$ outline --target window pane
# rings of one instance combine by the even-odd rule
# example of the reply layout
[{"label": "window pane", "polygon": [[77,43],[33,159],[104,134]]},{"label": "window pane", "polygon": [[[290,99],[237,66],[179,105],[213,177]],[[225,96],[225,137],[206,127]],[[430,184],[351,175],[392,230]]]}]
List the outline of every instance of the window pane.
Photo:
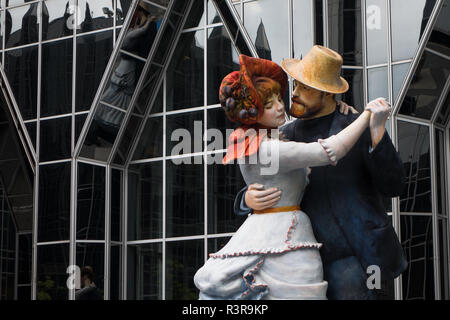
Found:
[{"label": "window pane", "polygon": [[19,235],[19,253],[18,274],[18,284],[27,284],[31,283],[32,259],[32,233],[28,234],[23,234]]},{"label": "window pane", "polygon": [[361,32],[362,28],[361,17],[361,0],[328,0],[328,27],[329,47],[343,56],[344,61],[344,65],[362,65],[362,36]]},{"label": "window pane", "polygon": [[428,127],[415,124],[398,121],[398,137],[399,145],[398,149],[405,168],[406,178],[406,185],[400,198],[400,206],[401,212],[431,212],[431,190],[430,169],[429,136]]},{"label": "window pane", "polygon": [[363,70],[347,69],[342,69],[342,77],[346,79],[349,84],[349,89],[346,93],[336,96],[336,100],[341,100],[345,102],[349,105],[352,106],[360,112],[364,110],[365,105],[364,101],[363,80]]},{"label": "window pane", "polygon": [[288,1],[284,0],[280,1],[262,0],[244,4],[244,25],[252,41],[255,45],[257,51],[260,58],[264,58],[275,62],[281,64],[282,59],[289,57],[289,41],[288,8]]},{"label": "window pane", "polygon": [[85,121],[87,117],[87,112],[86,114],[82,114],[78,115],[75,116],[75,144],[76,144],[80,135],[82,129],[84,125]]},{"label": "window pane", "polygon": [[116,25],[122,25],[128,13],[132,1],[130,0],[115,0],[116,4],[116,16],[117,22],[116,20]]},{"label": "window pane", "polygon": [[450,11],[450,7],[447,0],[443,5],[440,10],[429,39],[428,40],[427,47],[450,57],[450,46],[449,42],[450,28],[450,24],[448,23]]},{"label": "window pane", "polygon": [[372,65],[384,63],[387,63],[387,56],[388,52],[387,45],[387,15],[386,0],[366,0],[366,27],[367,37],[366,41],[367,45],[367,64]]},{"label": "window pane", "polygon": [[77,22],[76,30],[78,34],[79,33],[87,32],[101,29],[111,27],[113,26],[113,17],[114,13],[113,8],[113,1],[109,0],[84,0],[82,1],[78,1]]},{"label": "window pane", "polygon": [[103,300],[104,290],[104,256],[105,244],[77,243],[76,250],[76,265],[80,267],[82,274],[84,267],[90,267],[93,273],[93,279],[90,280],[96,285],[97,289],[94,291],[88,292],[90,294],[82,293],[83,287],[75,292],[75,300]]},{"label": "window pane", "polygon": [[436,119],[436,122],[440,124],[445,125],[448,121],[450,118],[450,90],[447,90],[446,96],[445,100],[444,100],[438,115]]},{"label": "window pane", "polygon": [[392,66],[393,80],[393,89],[394,103],[397,99],[399,93],[408,71],[410,66],[410,63],[406,63],[402,64],[394,65]]},{"label": "window pane", "polygon": [[[293,2],[293,51],[293,57],[299,59],[307,53],[311,48],[315,44],[313,43],[312,16],[312,5],[313,1],[301,1],[297,0]],[[317,33],[322,32],[322,27],[320,30],[316,30]],[[316,34],[316,38],[320,38],[318,34]],[[317,11],[320,8],[316,8]],[[288,58],[287,56],[284,58]]]},{"label": "window pane", "polygon": [[85,240],[90,239],[101,240],[105,240],[105,169],[106,168],[78,162],[78,169],[77,202],[77,231],[76,238],[80,240]]},{"label": "window pane", "polygon": [[145,159],[150,158],[161,157],[163,152],[163,116],[153,117],[148,119],[140,139],[137,145],[135,153],[133,159]]},{"label": "window pane", "polygon": [[69,39],[48,43],[42,44],[42,55],[41,108],[41,117],[71,113],[72,111],[72,81],[73,59],[73,39]]},{"label": "window pane", "polygon": [[122,246],[118,245],[112,245],[110,251],[110,277],[109,281],[110,289],[110,300],[120,300],[121,296],[122,279],[121,275],[122,271],[121,264]]},{"label": "window pane", "polygon": [[205,25],[206,16],[206,12],[204,10],[204,0],[194,0],[194,2],[192,5],[191,10],[187,18],[187,20],[184,27],[186,29]]},{"label": "window pane", "polygon": [[24,45],[36,42],[39,40],[39,33],[38,16],[40,11],[39,7],[39,3],[35,3],[10,9],[6,11],[6,19],[7,21],[5,35],[6,48],[9,48]]},{"label": "window pane", "polygon": [[[187,157],[189,158],[168,160],[166,163],[166,213],[167,217],[166,224],[166,237],[172,237],[198,235],[204,233],[204,166],[196,163],[202,163],[202,157]],[[182,160],[189,161],[190,164],[180,163],[176,162]]]},{"label": "window pane", "polygon": [[141,123],[143,117],[132,114],[129,119],[125,126],[125,130],[123,131],[121,139],[119,142],[118,148],[115,155],[113,163],[121,165],[125,164],[126,159],[128,159],[129,153],[135,138],[137,138],[137,132],[140,128]]},{"label": "window pane", "polygon": [[[132,300],[162,300],[162,294],[163,277],[162,272],[162,244],[158,243],[153,244],[146,244],[134,246],[128,246],[127,255],[128,267],[127,286],[127,299]],[[166,274],[166,279],[170,276]]]},{"label": "window pane", "polygon": [[37,300],[68,300],[68,294],[67,281],[68,275],[66,271],[69,264],[69,244],[59,244],[55,245],[37,246],[37,283],[36,296]]},{"label": "window pane", "polygon": [[43,2],[43,12],[44,22],[48,19],[48,23],[43,23],[42,34],[42,40],[48,40],[58,38],[66,36],[73,35],[73,31],[74,13],[70,11],[71,9],[66,1],[54,0],[47,0]]},{"label": "window pane", "polygon": [[[234,129],[238,125],[235,123],[230,121],[221,107],[207,110],[207,114],[208,134],[207,151],[225,149],[228,144],[228,139],[229,135]],[[213,130],[219,130],[221,133],[221,135],[215,134]],[[219,154],[218,157],[224,156]],[[226,133],[228,129],[228,134]]]},{"label": "window pane", "polygon": [[196,111],[194,112],[190,112],[172,115],[168,115],[166,119],[167,123],[166,133],[167,143],[166,155],[179,155],[203,151],[203,140],[202,136],[203,128],[203,111]]},{"label": "window pane", "polygon": [[45,120],[40,121],[40,162],[50,161],[62,159],[66,159],[71,157],[71,150],[72,116],[60,118]]},{"label": "window pane", "polygon": [[435,139],[436,147],[435,145],[436,155],[436,174],[437,196],[438,214],[447,215],[446,203],[448,195],[446,188],[445,177],[446,167],[446,161],[444,143],[445,139],[443,131],[439,130],[435,130]]},{"label": "window pane", "polygon": [[39,172],[38,227],[38,242],[64,240],[69,240],[70,210],[70,179],[71,175],[70,166],[70,162],[39,166]]},{"label": "window pane", "polygon": [[219,238],[212,238],[208,239],[208,254],[215,253],[222,249],[228,242],[231,238],[232,237],[221,237]]},{"label": "window pane", "polygon": [[123,197],[124,193],[123,186],[123,176],[122,171],[113,169],[111,169],[111,241],[122,241],[121,231],[122,227],[122,222],[123,208],[122,210],[123,202]]},{"label": "window pane", "polygon": [[167,111],[195,107],[204,106],[204,30],[195,32],[183,33],[180,38],[167,71]]},{"label": "window pane", "polygon": [[382,67],[378,68],[368,69],[368,100],[370,101],[379,97],[383,97],[390,101],[388,86],[388,72],[387,67]]},{"label": "window pane", "polygon": [[136,165],[131,166],[129,171],[128,192],[128,241],[135,240],[162,238],[163,202],[163,166],[162,161]]},{"label": "window pane", "polygon": [[34,149],[36,149],[36,129],[37,131],[36,121],[34,121],[25,124],[27,129],[28,135],[29,135],[33,145]]},{"label": "window pane", "polygon": [[449,242],[448,235],[448,223],[447,219],[439,219],[439,250],[440,272],[441,282],[440,280],[441,286],[441,299],[445,299],[448,300],[450,295],[449,290],[449,271],[448,248]]},{"label": "window pane", "polygon": [[193,240],[189,241],[166,242],[166,299],[171,300],[194,300],[198,299],[199,290],[194,286],[193,278],[198,269],[204,264],[204,240]]}]

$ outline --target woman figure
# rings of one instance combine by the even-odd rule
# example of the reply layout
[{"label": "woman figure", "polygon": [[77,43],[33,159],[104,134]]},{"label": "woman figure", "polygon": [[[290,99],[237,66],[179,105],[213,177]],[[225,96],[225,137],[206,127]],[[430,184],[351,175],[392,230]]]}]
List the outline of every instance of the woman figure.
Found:
[{"label": "woman figure", "polygon": [[[229,163],[237,159],[246,184],[258,183],[275,187],[283,191],[278,207],[260,211],[254,211],[246,220],[226,245],[219,251],[211,255],[203,267],[198,270],[194,277],[195,284],[200,291],[200,299],[326,299],[327,282],[323,280],[322,262],[319,251],[321,244],[316,242],[309,218],[298,206],[308,182],[309,167],[334,164],[350,150],[368,125],[371,112],[365,111],[350,125],[338,134],[314,143],[303,143],[277,140],[277,128],[285,122],[284,106],[282,98],[287,86],[287,77],[281,67],[270,61],[240,55],[240,72],[235,71],[225,77],[222,82],[219,95],[222,105],[229,120],[243,124],[230,135],[227,153],[223,160],[224,164]],[[275,173],[267,174],[269,167],[278,161],[278,167]],[[370,103],[366,109],[375,111],[377,107],[376,103]]]}]

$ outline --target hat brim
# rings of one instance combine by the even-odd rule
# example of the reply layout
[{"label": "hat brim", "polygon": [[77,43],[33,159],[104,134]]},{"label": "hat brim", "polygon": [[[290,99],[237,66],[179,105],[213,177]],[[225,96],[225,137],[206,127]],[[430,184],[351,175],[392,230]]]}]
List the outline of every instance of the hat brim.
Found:
[{"label": "hat brim", "polygon": [[302,77],[302,73],[303,67],[302,60],[296,59],[284,59],[281,64],[284,71],[290,76],[296,80],[308,86],[318,90],[335,94],[345,93],[349,89],[349,85],[347,81],[342,77],[340,77],[340,85],[333,85],[317,83],[312,83]]}]

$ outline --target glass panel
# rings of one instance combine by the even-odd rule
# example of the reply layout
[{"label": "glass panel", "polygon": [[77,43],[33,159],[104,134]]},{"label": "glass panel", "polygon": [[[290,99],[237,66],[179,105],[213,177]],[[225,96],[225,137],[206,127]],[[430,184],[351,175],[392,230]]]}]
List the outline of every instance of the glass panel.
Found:
[{"label": "glass panel", "polygon": [[209,0],[207,0],[207,6],[208,24],[210,24],[221,23],[222,21],[220,18],[220,17],[214,6],[213,1]]},{"label": "glass panel", "polygon": [[370,101],[379,97],[383,97],[390,101],[388,86],[388,72],[387,67],[382,67],[378,68],[368,69],[368,100]]},{"label": "glass panel", "polygon": [[199,290],[194,286],[193,278],[198,269],[204,264],[204,241],[202,240],[181,241],[173,242],[167,242],[166,245],[166,299],[171,300],[194,300],[198,299]]},{"label": "glass panel", "polygon": [[194,0],[190,11],[185,24],[184,27],[185,29],[202,26],[205,25],[206,16],[206,12],[204,10],[204,0]]},{"label": "glass panel", "polygon": [[450,118],[450,90],[447,90],[446,97],[442,105],[438,115],[436,119],[436,122],[440,124],[445,125],[448,121]]},{"label": "glass panel", "polygon": [[[77,243],[76,250],[76,264],[81,268],[81,288],[75,292],[75,300],[103,300],[104,290],[104,256],[105,244]],[[97,288],[88,290],[87,285],[94,286]]]},{"label": "glass panel", "polygon": [[125,113],[113,108],[100,104],[95,114],[87,135],[85,142],[79,156],[97,159],[105,162],[108,158],[122,122],[124,117]]},{"label": "glass panel", "polygon": [[354,69],[342,69],[342,77],[346,79],[349,84],[349,90],[345,93],[340,95],[336,95],[336,100],[341,100],[345,102],[349,105],[352,106],[360,112],[364,110],[365,105],[364,100],[364,93],[363,89],[364,85],[363,76],[363,71],[359,69],[358,70]]},{"label": "glass panel", "polygon": [[386,0],[366,0],[366,27],[367,37],[366,41],[367,45],[367,64],[372,65],[384,63],[387,63],[387,58],[388,50],[387,46],[388,42],[387,37],[388,33],[387,28],[387,15]]},{"label": "glass panel", "polygon": [[403,64],[393,65],[392,68],[393,86],[393,90],[394,102],[396,102],[398,95],[406,76],[410,66],[410,63],[405,63]]},{"label": "glass panel", "polygon": [[219,103],[219,94],[218,94],[220,85],[223,78],[232,71],[239,70],[239,57],[224,27],[222,26],[208,29],[208,39],[207,62],[207,104],[210,105]]},{"label": "glass panel", "polygon": [[344,65],[362,65],[362,36],[361,32],[362,28],[361,15],[361,0],[355,0],[345,1],[341,0],[328,0],[328,27],[329,47],[343,56],[344,61]]},{"label": "glass panel", "polygon": [[114,159],[114,163],[122,165],[124,164],[129,155],[129,151],[137,135],[137,131],[141,128],[140,127],[142,120],[142,116],[131,115],[123,133]]},{"label": "glass panel", "polygon": [[[228,139],[229,135],[232,131],[237,125],[236,123],[230,121],[221,107],[220,108],[208,109],[207,114],[208,118],[207,122],[209,131],[208,132],[207,150],[209,151],[223,149],[227,147],[228,143]],[[221,134],[220,139],[223,141],[215,140],[220,138],[210,129],[215,129],[220,130]],[[227,130],[229,131],[227,136]],[[219,158],[222,155],[218,155]]]},{"label": "glass panel", "polygon": [[89,239],[96,240],[105,240],[105,168],[79,162],[78,167],[77,203],[77,231],[76,238],[80,240],[85,240]]},{"label": "glass panel", "polygon": [[422,34],[428,21],[436,0],[418,0],[416,1],[400,0],[390,1],[391,7],[392,52],[392,57],[393,61],[405,60],[413,58]]},{"label": "glass panel", "polygon": [[399,144],[398,149],[405,168],[406,178],[406,185],[400,198],[400,208],[401,212],[431,212],[431,191],[430,168],[429,139],[429,134],[428,127],[415,124],[398,121],[398,138]]},{"label": "glass panel", "polygon": [[156,117],[154,118],[148,118],[146,125],[139,141],[136,148],[133,160],[160,157],[162,156],[163,148],[163,117]]},{"label": "glass panel", "polygon": [[128,12],[132,2],[131,0],[115,0],[116,4],[116,16],[117,22],[116,20],[116,25],[121,25],[123,24]]},{"label": "glass panel", "polygon": [[37,95],[38,73],[38,46],[29,47],[5,52],[5,64],[4,68],[15,98],[24,120],[35,119],[37,112]]},{"label": "glass panel", "polygon": [[39,177],[38,220],[38,242],[64,240],[69,240],[70,210],[70,192],[71,162],[39,166]]},{"label": "glass panel", "polygon": [[443,5],[440,10],[439,14],[432,31],[429,39],[428,40],[427,47],[437,51],[450,57],[450,38],[449,40],[450,32],[450,25],[448,22],[450,15],[450,6],[448,1],[444,1]]},{"label": "glass panel", "polygon": [[223,165],[220,160],[223,158],[224,154],[215,155],[220,162],[216,162],[208,166],[208,234],[224,233],[229,232],[235,232],[245,220],[248,216],[237,216],[234,212],[234,200],[236,195],[245,184],[238,165],[237,164],[227,165]]},{"label": "glass panel", "polygon": [[281,1],[261,0],[253,2],[244,3],[244,25],[251,39],[255,45],[257,51],[260,58],[264,58],[275,62],[281,64],[282,59],[289,57],[289,49],[288,1]]},{"label": "glass panel", "polygon": [[34,149],[36,149],[36,132],[37,128],[36,121],[32,121],[34,122],[27,123],[25,124],[27,129],[28,135],[29,135],[33,145]]},{"label": "glass panel", "polygon": [[17,288],[18,300],[31,300],[31,286],[21,286]]},{"label": "glass panel", "polygon": [[75,107],[77,112],[82,111],[89,110],[102,78],[111,55],[113,47],[113,31],[107,31],[98,33],[77,37],[77,56],[76,61],[77,65],[76,80],[76,96]]},{"label": "glass panel", "polygon": [[7,22],[5,26],[6,28],[5,36],[6,48],[14,47],[28,44],[39,41],[39,29],[38,20],[39,10],[39,3],[35,3],[7,10],[6,11],[6,18]]},{"label": "glass panel", "polygon": [[447,219],[439,219],[439,226],[438,224],[439,232],[439,253],[440,267],[441,299],[445,299],[448,300],[450,295],[449,290],[449,271],[448,248],[449,243],[448,234],[448,226],[447,228],[448,223]]},{"label": "glass panel", "polygon": [[[312,7],[313,1],[297,1],[293,1],[293,51],[293,57],[300,59],[301,56],[305,56],[306,53],[310,50],[313,45],[313,41],[314,34],[312,28]],[[323,31],[322,27],[320,30],[316,30],[316,36],[318,39],[318,33]],[[316,8],[317,11],[319,8]],[[288,58],[287,56],[284,58]]]},{"label": "glass panel", "polygon": [[150,109],[150,114],[160,113],[163,112],[163,101],[164,97],[163,88],[163,84],[161,84],[156,99],[153,104],[151,111]]},{"label": "glass panel", "polygon": [[[127,287],[127,299],[132,300],[162,300],[162,294],[163,277],[162,266],[162,243],[155,243],[153,244],[146,244],[134,246],[128,246],[127,255],[128,266]],[[170,277],[171,275],[166,274],[166,278]]]},{"label": "glass panel", "polygon": [[231,238],[232,237],[221,237],[219,238],[214,238],[208,239],[208,254],[215,253],[222,249],[228,242]]},{"label": "glass panel", "polygon": [[408,263],[408,268],[402,274],[403,300],[434,300],[434,281],[433,258],[432,217],[411,216],[401,215],[401,228],[402,244]]},{"label": "glass panel", "polygon": [[[173,237],[198,235],[204,233],[204,169],[201,157],[188,157],[188,158],[168,160],[166,163],[166,213],[167,217],[166,226],[166,237]],[[189,162],[178,164],[179,161]]]},{"label": "glass panel", "polygon": [[316,40],[315,44],[322,45],[324,44],[323,37],[324,39],[323,28],[323,0],[315,0],[315,24],[316,36]]},{"label": "glass panel", "polygon": [[203,111],[197,111],[191,112],[171,115],[168,115],[166,119],[166,155],[177,155],[186,154],[203,151]]},{"label": "glass panel", "polygon": [[87,114],[81,114],[75,116],[75,143],[77,143],[79,137],[82,129],[84,125],[85,121],[87,117]]},{"label": "glass panel", "polygon": [[204,40],[204,30],[199,30],[201,31],[185,33],[181,35],[167,71],[167,111],[202,106],[204,105]]},{"label": "glass panel", "polygon": [[446,168],[445,169],[446,164],[444,142],[445,141],[444,132],[440,130],[435,130],[435,138],[436,146],[435,144],[436,156],[436,178],[438,205],[438,214],[447,215],[446,203],[448,195],[446,188],[445,176]]},{"label": "glass panel", "polygon": [[121,275],[122,271],[121,264],[122,246],[116,245],[112,245],[110,249],[110,277],[109,281],[110,289],[110,300],[120,300],[121,296],[121,290],[122,284]]},{"label": "glass panel", "polygon": [[9,210],[6,197],[6,193],[0,184],[0,259],[0,299],[5,300],[10,300],[14,299],[15,275],[16,247],[16,229],[13,220],[12,212]]},{"label": "glass panel", "polygon": [[157,238],[162,238],[163,202],[163,166],[162,162],[151,162],[151,163],[136,165],[130,167],[128,184],[129,188],[128,195],[129,198],[128,203],[128,241]]},{"label": "glass panel", "polygon": [[141,115],[145,114],[146,111],[150,103],[152,98],[155,94],[155,90],[158,84],[158,82],[161,83],[160,80],[162,73],[162,68],[156,65],[152,64],[145,75],[143,83],[139,93],[138,94],[134,107],[133,112]]},{"label": "glass panel", "polygon": [[67,283],[68,275],[66,271],[69,264],[69,244],[58,244],[54,245],[37,246],[37,283],[36,296],[37,300],[68,300],[68,292]]},{"label": "glass panel", "polygon": [[44,21],[42,29],[42,40],[48,40],[62,37],[66,36],[73,35],[74,25],[74,17],[75,11],[70,7],[68,2],[64,1],[56,0],[47,0],[43,2],[43,15]]},{"label": "glass panel", "polygon": [[29,234],[23,234],[19,235],[19,249],[18,278],[18,284],[27,284],[31,283],[32,253],[32,237],[31,233]]},{"label": "glass panel", "polygon": [[41,117],[71,113],[72,111],[72,81],[73,59],[73,39],[69,39],[48,43],[42,44],[42,55],[41,108]]},{"label": "glass panel", "polygon": [[110,228],[111,232],[111,241],[122,241],[121,231],[122,225],[122,216],[123,212],[122,208],[123,204],[123,197],[124,193],[123,188],[123,179],[122,172],[119,170],[111,169],[111,224]]},{"label": "glass panel", "polygon": [[87,32],[101,29],[111,27],[113,26],[113,18],[114,14],[113,7],[113,1],[109,0],[78,0],[77,16],[77,33]]},{"label": "glass panel", "polygon": [[59,118],[48,120],[41,120],[40,125],[40,150],[39,152],[40,156],[39,161],[42,162],[71,158],[71,146],[72,124],[72,116]]}]

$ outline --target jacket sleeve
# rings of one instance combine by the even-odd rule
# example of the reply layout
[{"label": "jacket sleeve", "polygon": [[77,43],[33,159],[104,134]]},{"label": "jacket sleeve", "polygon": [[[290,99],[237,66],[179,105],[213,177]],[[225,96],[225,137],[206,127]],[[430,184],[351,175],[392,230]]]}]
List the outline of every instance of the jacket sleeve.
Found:
[{"label": "jacket sleeve", "polygon": [[362,149],[364,160],[367,168],[370,173],[373,182],[378,191],[383,195],[389,197],[393,197],[401,195],[405,184],[405,176],[403,163],[390,138],[386,130],[382,138],[375,148],[371,151],[371,143],[370,132],[368,128],[365,134],[366,138]]},{"label": "jacket sleeve", "polygon": [[250,208],[246,206],[244,198],[245,192],[247,191],[248,187],[248,186],[243,187],[238,193],[235,198],[234,205],[234,211],[236,215],[246,215],[253,212],[254,211]]}]

